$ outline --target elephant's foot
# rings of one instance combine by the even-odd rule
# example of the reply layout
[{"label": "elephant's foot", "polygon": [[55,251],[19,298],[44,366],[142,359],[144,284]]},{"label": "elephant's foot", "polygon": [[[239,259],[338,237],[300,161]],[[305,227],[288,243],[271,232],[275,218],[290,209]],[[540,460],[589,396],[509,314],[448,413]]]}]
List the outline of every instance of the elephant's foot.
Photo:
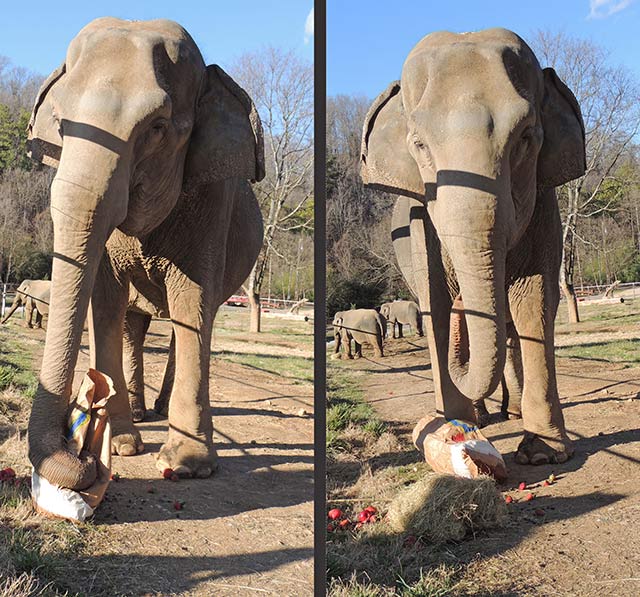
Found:
[{"label": "elephant's foot", "polygon": [[168,417],[168,411],[169,401],[168,397],[160,395],[156,400],[154,404],[154,411],[161,416]]},{"label": "elephant's foot", "polygon": [[513,420],[522,419],[522,415],[520,411],[512,410],[507,410],[501,409],[501,414],[505,421],[506,420]]},{"label": "elephant's foot", "polygon": [[539,465],[553,463],[565,463],[573,454],[574,450],[571,442],[568,438],[556,439],[547,438],[543,439],[539,436],[530,432],[525,432],[525,435],[518,448],[515,459],[518,464],[526,464]]},{"label": "elephant's foot", "polygon": [[144,402],[144,398],[137,395],[130,395],[129,399],[133,422],[139,422],[143,421],[146,413],[146,407]]},{"label": "elephant's foot", "polygon": [[210,476],[217,468],[217,455],[214,447],[203,440],[197,440],[184,436],[169,438],[167,442],[163,445],[157,457],[156,466],[161,471],[169,468],[182,477],[190,477],[205,478]]},{"label": "elephant's foot", "polygon": [[475,414],[478,427],[481,428],[487,426],[490,422],[490,414],[483,402],[473,404],[474,415]]},{"label": "elephant's foot", "polygon": [[132,456],[144,451],[144,446],[140,434],[131,421],[120,422],[116,419],[112,421],[113,432],[112,437],[112,454],[116,454],[122,456]]}]

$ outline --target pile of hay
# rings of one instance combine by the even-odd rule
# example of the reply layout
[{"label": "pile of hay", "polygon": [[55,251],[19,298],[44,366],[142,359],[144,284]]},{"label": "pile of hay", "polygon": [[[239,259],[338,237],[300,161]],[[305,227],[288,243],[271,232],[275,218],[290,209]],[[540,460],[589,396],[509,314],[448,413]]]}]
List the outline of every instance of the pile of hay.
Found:
[{"label": "pile of hay", "polygon": [[505,522],[507,514],[506,504],[493,479],[489,477],[470,479],[461,478],[450,475],[433,475],[423,478],[399,493],[388,506],[388,522],[396,532],[408,532],[436,543],[462,539],[470,531],[498,526]]}]

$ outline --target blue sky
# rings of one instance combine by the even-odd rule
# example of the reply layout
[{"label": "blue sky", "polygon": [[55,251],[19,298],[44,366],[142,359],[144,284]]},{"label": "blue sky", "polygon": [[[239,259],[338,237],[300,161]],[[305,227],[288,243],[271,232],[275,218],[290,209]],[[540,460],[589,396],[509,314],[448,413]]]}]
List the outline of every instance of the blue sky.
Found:
[{"label": "blue sky", "polygon": [[313,38],[307,34],[305,44],[305,24],[313,5],[313,0],[244,0],[233,2],[226,0],[20,0],[16,2],[4,2],[0,19],[0,54],[9,57],[15,66],[21,66],[46,76],[63,61],[69,42],[83,26],[93,19],[102,16],[113,16],[126,19],[168,18],[178,22],[188,30],[200,48],[207,63],[215,63],[225,67],[244,52],[257,50],[267,45],[295,50],[311,61],[313,57]]},{"label": "blue sky", "polygon": [[393,80],[399,79],[403,62],[410,49],[426,34],[440,30],[463,32],[499,26],[513,30],[525,39],[536,29],[547,29],[589,39],[610,50],[612,64],[625,66],[640,79],[640,0],[500,0],[332,0],[327,0],[327,91],[328,95],[351,94],[374,98]]}]

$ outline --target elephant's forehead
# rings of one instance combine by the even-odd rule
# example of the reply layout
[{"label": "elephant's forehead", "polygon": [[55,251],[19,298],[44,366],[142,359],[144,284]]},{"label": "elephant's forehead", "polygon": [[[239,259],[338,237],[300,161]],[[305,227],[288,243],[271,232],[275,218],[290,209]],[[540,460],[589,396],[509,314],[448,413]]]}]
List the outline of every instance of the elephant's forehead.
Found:
[{"label": "elephant's forehead", "polygon": [[90,51],[97,52],[103,47],[114,58],[118,58],[119,49],[126,53],[133,48],[145,52],[152,52],[159,46],[164,47],[170,60],[175,63],[182,59],[187,59],[204,64],[198,48],[186,30],[176,23],[169,20],[135,21],[127,21],[108,17],[95,20],[81,30],[70,44],[68,54],[68,62],[73,63],[75,59],[82,52]]},{"label": "elephant's forehead", "polygon": [[426,37],[411,51],[403,67],[402,78],[402,90],[405,107],[410,110],[418,105],[428,84],[441,95],[452,97],[462,91],[466,93],[491,96],[495,99],[505,100],[504,95],[514,92],[532,102],[539,85],[539,67],[533,54],[520,38],[505,30],[498,30],[501,35],[487,35],[487,31],[476,34],[463,34],[437,33]]}]

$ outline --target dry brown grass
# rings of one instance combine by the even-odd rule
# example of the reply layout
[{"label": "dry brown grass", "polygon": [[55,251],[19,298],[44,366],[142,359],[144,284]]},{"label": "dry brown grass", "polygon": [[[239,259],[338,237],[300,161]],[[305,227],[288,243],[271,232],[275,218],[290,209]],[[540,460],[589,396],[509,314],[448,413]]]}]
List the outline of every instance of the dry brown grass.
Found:
[{"label": "dry brown grass", "polygon": [[404,533],[408,532],[436,543],[462,540],[468,532],[500,526],[507,519],[507,510],[503,497],[497,489],[494,480],[488,477],[483,477],[476,479],[465,479],[449,475],[430,475],[421,479],[399,493],[388,507],[387,518],[392,529],[397,532]]}]

